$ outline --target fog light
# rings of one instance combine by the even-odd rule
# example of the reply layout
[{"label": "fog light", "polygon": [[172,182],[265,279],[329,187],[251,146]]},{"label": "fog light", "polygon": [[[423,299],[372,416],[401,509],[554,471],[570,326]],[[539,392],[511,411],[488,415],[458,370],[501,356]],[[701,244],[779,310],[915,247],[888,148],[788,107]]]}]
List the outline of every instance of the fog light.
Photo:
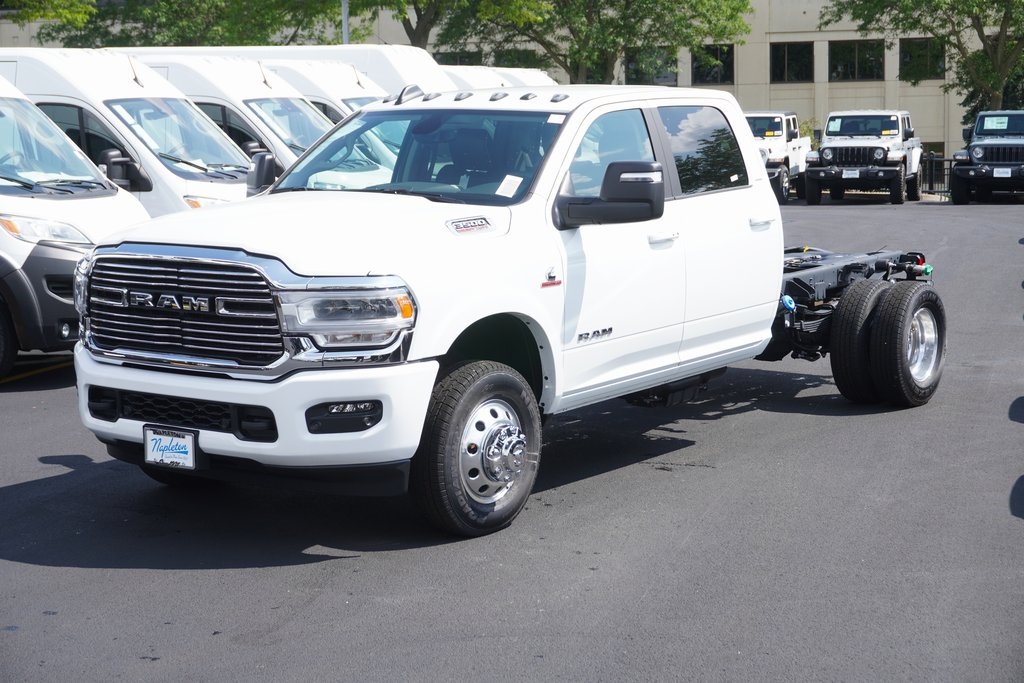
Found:
[{"label": "fog light", "polygon": [[305,414],[308,432],[315,434],[322,434],[343,433],[363,431],[376,425],[382,420],[383,414],[382,402],[375,400],[360,400],[356,401],[319,404],[308,409]]},{"label": "fog light", "polygon": [[71,335],[71,327],[67,322],[61,325],[60,331],[60,335],[62,339],[68,339]]}]

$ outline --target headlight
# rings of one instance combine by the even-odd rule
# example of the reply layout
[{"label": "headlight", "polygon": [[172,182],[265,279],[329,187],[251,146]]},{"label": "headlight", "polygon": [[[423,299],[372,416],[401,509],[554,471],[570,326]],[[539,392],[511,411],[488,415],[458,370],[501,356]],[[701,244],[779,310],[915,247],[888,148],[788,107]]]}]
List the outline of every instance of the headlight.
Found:
[{"label": "headlight", "polygon": [[216,198],[207,197],[192,195],[187,195],[182,197],[188,207],[193,209],[210,207],[214,205],[227,203],[227,200]]},{"label": "headlight", "polygon": [[976,160],[982,160],[984,156],[984,150],[981,146],[971,148],[970,153],[972,157]]},{"label": "headlight", "polygon": [[77,244],[91,244],[91,242],[83,233],[73,226],[67,223],[38,218],[5,214],[0,214],[0,226],[15,238],[28,242],[35,243],[42,241],[53,241]]},{"label": "headlight", "polygon": [[881,160],[886,157],[886,153],[885,149],[881,148],[875,148],[872,154],[873,158],[876,162]]},{"label": "headlight", "polygon": [[823,160],[827,162],[833,161],[834,155],[834,151],[830,148],[825,148],[820,151],[820,155]]},{"label": "headlight", "polygon": [[819,159],[819,153],[816,151],[812,151],[807,153],[805,159],[808,164],[814,164],[818,163]]},{"label": "headlight", "polygon": [[74,279],[73,288],[75,308],[80,317],[87,314],[87,294],[88,276],[92,259],[92,251],[78,261],[74,273]]},{"label": "headlight", "polygon": [[409,291],[404,288],[374,290],[281,292],[278,296],[283,328],[287,335],[309,335],[319,347],[328,348],[377,347],[385,346],[394,340],[402,330],[412,328],[415,321],[415,305]]}]

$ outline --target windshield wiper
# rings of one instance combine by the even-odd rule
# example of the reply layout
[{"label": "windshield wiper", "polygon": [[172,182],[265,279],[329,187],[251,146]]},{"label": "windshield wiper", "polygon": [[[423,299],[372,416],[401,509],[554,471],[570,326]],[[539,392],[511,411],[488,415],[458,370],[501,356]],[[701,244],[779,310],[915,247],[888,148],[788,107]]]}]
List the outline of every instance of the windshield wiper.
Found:
[{"label": "windshield wiper", "polygon": [[67,185],[89,187],[94,187],[109,188],[107,184],[100,181],[85,179],[57,178],[59,179],[53,179],[41,181],[37,184],[47,186],[54,186]]},{"label": "windshield wiper", "polygon": [[38,184],[17,176],[0,175],[0,180],[6,181],[20,186],[25,189],[35,189],[38,185]]},{"label": "windshield wiper", "polygon": [[204,172],[211,172],[210,168],[201,164],[172,155],[160,151],[157,155],[172,162],[184,164],[203,171]]},{"label": "windshield wiper", "polygon": [[422,197],[432,201],[447,203],[456,203],[463,204],[467,203],[465,200],[445,194],[433,192],[425,192],[417,191],[401,188],[392,188],[368,189],[360,189],[355,191],[374,193],[390,194]]}]

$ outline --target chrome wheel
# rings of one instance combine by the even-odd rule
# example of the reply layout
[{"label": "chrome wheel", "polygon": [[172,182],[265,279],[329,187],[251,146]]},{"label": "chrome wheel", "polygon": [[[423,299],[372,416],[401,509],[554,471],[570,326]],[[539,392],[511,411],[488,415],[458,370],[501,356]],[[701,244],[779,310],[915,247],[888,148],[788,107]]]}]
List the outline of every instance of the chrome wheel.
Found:
[{"label": "chrome wheel", "polygon": [[908,369],[915,382],[922,385],[930,383],[933,376],[938,366],[940,355],[939,351],[940,335],[937,321],[932,311],[926,308],[920,308],[915,313],[912,320],[907,351],[907,357]]},{"label": "chrome wheel", "polygon": [[481,404],[474,409],[464,429],[460,443],[459,469],[462,483],[468,495],[478,502],[486,504],[498,501],[515,485],[523,471],[526,438],[514,409],[504,401],[492,399]]}]

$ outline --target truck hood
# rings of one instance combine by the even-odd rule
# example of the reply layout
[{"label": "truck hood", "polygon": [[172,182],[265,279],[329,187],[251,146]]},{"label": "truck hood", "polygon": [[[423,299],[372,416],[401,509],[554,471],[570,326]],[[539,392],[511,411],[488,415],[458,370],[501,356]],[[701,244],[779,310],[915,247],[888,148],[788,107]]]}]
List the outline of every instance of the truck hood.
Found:
[{"label": "truck hood", "polygon": [[73,226],[95,243],[106,241],[110,235],[150,219],[149,215],[138,200],[128,192],[118,190],[117,194],[104,195],[87,193],[72,197],[61,195],[4,195],[1,213],[66,223]]},{"label": "truck hood", "polygon": [[438,258],[457,259],[479,240],[508,233],[511,211],[506,207],[434,202],[422,197],[372,193],[319,191],[285,193],[262,196],[212,208],[166,215],[115,236],[108,244],[136,242],[237,249],[253,254],[274,255],[297,274],[341,276],[386,275],[439,267]]},{"label": "truck hood", "polygon": [[985,136],[974,138],[970,144],[971,146],[980,145],[993,145],[1024,146],[1024,137],[1020,136]]}]

